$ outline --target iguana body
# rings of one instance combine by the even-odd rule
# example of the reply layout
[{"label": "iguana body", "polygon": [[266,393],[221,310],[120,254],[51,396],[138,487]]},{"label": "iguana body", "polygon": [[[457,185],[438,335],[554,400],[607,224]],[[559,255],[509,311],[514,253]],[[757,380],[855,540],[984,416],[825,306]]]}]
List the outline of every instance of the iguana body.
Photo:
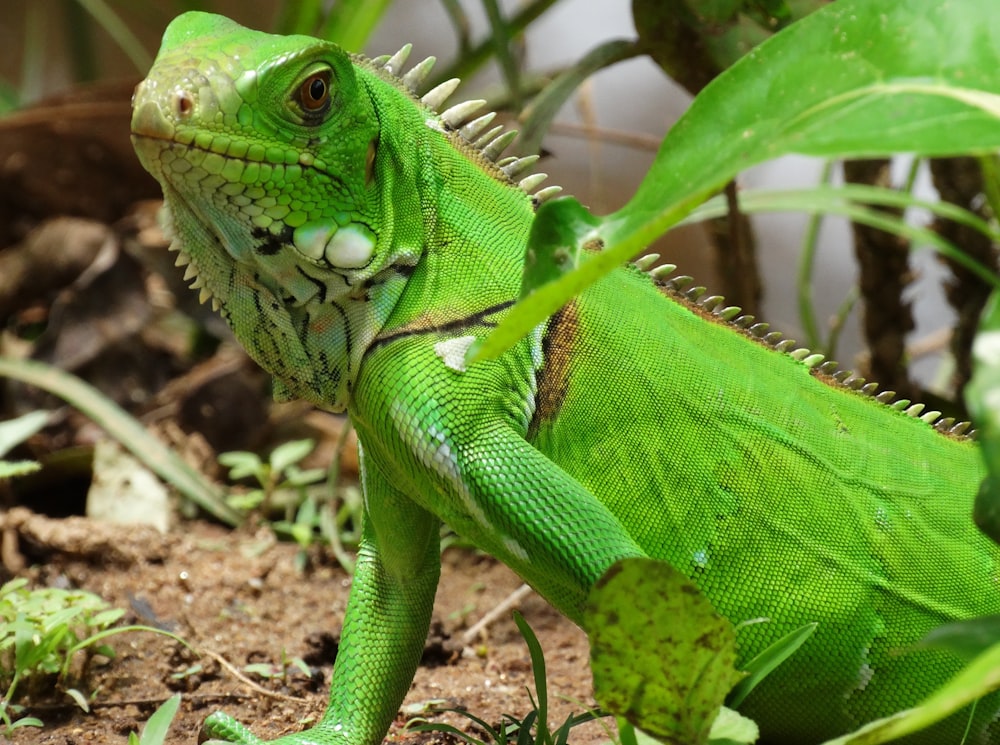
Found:
[{"label": "iguana body", "polygon": [[[313,38],[260,35],[217,16],[190,13],[172,22],[148,79],[136,91],[132,129],[139,157],[162,184],[177,248],[199,287],[216,301],[240,341],[288,394],[349,413],[360,437],[365,504],[363,538],[325,718],[317,727],[287,742],[375,744],[383,737],[411,681],[425,637],[439,572],[439,529],[442,520],[514,569],[567,616],[579,622],[585,593],[616,559],[643,555],[664,559],[691,577],[730,620],[771,619],[740,631],[742,660],[804,623],[818,621],[818,632],[741,706],[771,742],[813,742],[912,705],[961,667],[944,652],[899,653],[946,620],[1000,612],[997,551],[970,523],[971,502],[983,472],[975,445],[835,382],[712,313],[712,302],[692,304],[636,268],[622,268],[590,288],[499,360],[462,368],[469,341],[485,335],[517,297],[534,200],[509,177],[526,163],[498,163],[463,138],[480,128],[463,108],[436,114],[440,90],[420,101],[393,77],[400,60],[368,62]],[[977,707],[968,743],[998,742],[996,697]],[[969,718],[966,711],[920,741],[958,743]],[[216,736],[252,737],[218,714],[207,725]]]}]

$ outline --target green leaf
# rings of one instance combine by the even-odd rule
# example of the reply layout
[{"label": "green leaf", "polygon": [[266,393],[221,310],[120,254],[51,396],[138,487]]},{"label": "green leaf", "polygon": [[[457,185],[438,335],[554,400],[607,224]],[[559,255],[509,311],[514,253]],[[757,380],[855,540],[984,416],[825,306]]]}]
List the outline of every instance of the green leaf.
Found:
[{"label": "green leaf", "polygon": [[243,672],[250,674],[255,674],[263,678],[267,679],[284,676],[284,672],[280,667],[272,663],[254,663],[243,666]]},{"label": "green leaf", "polygon": [[286,470],[286,474],[287,478],[282,486],[297,487],[302,487],[319,482],[325,479],[327,474],[326,469],[322,468],[302,469],[292,464]]},{"label": "green leaf", "polygon": [[28,584],[28,579],[21,577],[16,577],[3,584],[0,588],[0,598],[6,595],[13,593],[18,590],[27,586]]},{"label": "green leaf", "polygon": [[707,742],[713,722],[729,690],[742,676],[735,668],[735,631],[730,623],[716,613],[709,602],[686,577],[665,562],[642,558],[619,560],[597,583],[587,598],[583,623],[591,642],[591,664],[596,698],[603,708],[628,720],[633,725],[667,743],[697,745]]},{"label": "green leaf", "polygon": [[967,660],[971,660],[988,649],[1000,639],[1000,615],[991,615],[943,624],[929,632],[918,644],[918,648],[930,648],[947,650]]},{"label": "green leaf", "polygon": [[978,430],[981,452],[986,464],[987,474],[980,487],[974,505],[974,519],[983,532],[996,542],[1000,543],[1000,294],[994,290],[981,316],[979,331],[974,340],[972,349],[973,375],[965,390],[965,401]]},{"label": "green leaf", "polygon": [[143,726],[140,741],[143,745],[162,745],[166,740],[167,733],[181,701],[181,694],[175,694],[158,707]]},{"label": "green leaf", "polygon": [[46,616],[41,626],[42,630],[46,633],[53,633],[60,632],[67,627],[68,623],[74,618],[85,612],[86,609],[80,605],[76,605],[72,607],[67,607],[51,613]]},{"label": "green leaf", "polygon": [[68,696],[73,699],[77,706],[86,713],[90,712],[89,703],[86,696],[80,691],[74,688],[69,688],[65,692]]},{"label": "green leaf", "polygon": [[[707,85],[664,140],[652,167],[630,202],[592,228],[580,219],[580,204],[568,198],[546,203],[538,210],[529,239],[528,252],[546,253],[546,236],[557,235],[563,248],[569,234],[578,250],[598,238],[606,250],[589,258],[579,268],[543,286],[512,309],[469,361],[496,357],[581,290],[632,257],[740,171],[789,152],[824,157],[869,157],[901,152],[938,156],[989,152],[1000,147],[1000,31],[1000,18],[990,0],[945,3],[938,0],[899,0],[892,2],[837,0],[774,35]],[[527,267],[524,286],[538,284]]]},{"label": "green leaf", "polygon": [[227,504],[233,509],[242,512],[248,512],[257,508],[262,504],[265,498],[265,493],[259,489],[249,491],[245,494],[232,494],[226,498]]},{"label": "green leaf", "polygon": [[229,451],[220,454],[216,457],[218,462],[229,469],[228,479],[235,481],[245,478],[252,477],[263,480],[264,465],[258,455],[252,452],[244,451]]},{"label": "green leaf", "polygon": [[710,735],[710,745],[740,745],[756,742],[759,736],[759,730],[756,723],[730,708],[723,706],[713,723]]},{"label": "green leaf", "polygon": [[[516,315],[518,310],[536,306],[540,299],[549,297],[554,289],[563,287],[566,280],[577,279],[566,299],[584,288],[580,271],[572,271],[580,262],[582,253],[600,248],[600,244],[593,241],[599,221],[574,199],[558,199],[542,204],[537,211],[529,239],[521,291],[521,298],[531,304],[518,303],[510,313]],[[479,359],[490,359],[515,343],[530,329],[516,323],[507,323],[508,315],[485,340],[478,340],[471,345],[466,356],[467,365]],[[592,266],[605,254],[597,252],[591,261],[584,264],[584,268]],[[556,311],[563,302],[556,302],[546,314]]]},{"label": "green leaf", "polygon": [[281,474],[291,465],[297,463],[307,456],[315,448],[315,441],[307,438],[284,443],[273,450],[269,457],[269,463],[275,473]]},{"label": "green leaf", "polygon": [[105,628],[112,625],[125,615],[125,610],[118,608],[112,608],[98,613],[89,619],[87,623],[88,626],[99,628]]},{"label": "green leaf", "polygon": [[809,623],[787,634],[767,647],[752,659],[746,663],[743,669],[748,675],[733,688],[727,697],[727,704],[736,709],[749,694],[765,677],[793,654],[815,631],[818,623]]},{"label": "green leaf", "polygon": [[38,410],[13,419],[0,422],[0,456],[7,454],[10,450],[45,427],[51,415],[50,411]]},{"label": "green leaf", "polygon": [[44,726],[44,722],[36,717],[22,717],[17,720],[11,725],[10,729],[16,729],[27,726],[36,727],[40,728]]}]

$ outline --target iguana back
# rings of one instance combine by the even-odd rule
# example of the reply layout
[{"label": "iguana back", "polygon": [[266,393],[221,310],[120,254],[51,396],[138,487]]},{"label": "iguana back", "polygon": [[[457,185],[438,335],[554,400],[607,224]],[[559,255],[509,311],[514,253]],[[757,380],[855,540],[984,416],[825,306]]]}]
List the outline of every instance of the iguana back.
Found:
[{"label": "iguana back", "polygon": [[[939,652],[901,653],[941,621],[1000,611],[996,549],[972,527],[969,509],[982,472],[976,445],[839,383],[792,355],[723,320],[713,301],[689,302],[650,275],[624,267],[586,291],[499,360],[464,368],[464,352],[502,317],[518,295],[524,248],[535,202],[551,195],[522,174],[529,161],[498,157],[507,141],[465,103],[437,113],[449,89],[413,97],[426,65],[398,81],[402,55],[369,63],[313,38],[260,35],[214,15],[185,14],[168,27],[159,57],[134,99],[133,138],[142,162],[162,182],[176,243],[198,287],[220,305],[235,334],[286,393],[349,412],[362,444],[365,530],[325,718],[302,742],[378,743],[409,686],[425,636],[440,565],[437,537],[441,519],[511,566],[563,612],[579,622],[584,595],[614,560],[644,554],[665,560],[690,576],[732,622],[765,618],[739,632],[744,661],[790,630],[816,620],[818,632],[741,706],[773,742],[815,741],[913,704],[959,668],[959,661]],[[997,696],[977,707],[969,742],[1000,742],[988,727],[998,712]],[[958,741],[969,717],[961,715],[922,737],[922,742]],[[254,738],[218,714],[207,723],[211,734],[249,743]]]},{"label": "iguana back", "polygon": [[[692,578],[725,616],[736,622],[765,617],[771,620],[743,628],[738,635],[744,657],[804,623],[819,621],[817,635],[741,708],[764,725],[766,734],[791,743],[837,733],[912,704],[960,667],[944,653],[901,653],[930,629],[948,620],[998,612],[997,549],[971,524],[971,501],[982,470],[980,454],[971,443],[944,436],[926,423],[846,387],[762,343],[746,341],[752,335],[711,321],[682,303],[657,303],[657,292],[639,273],[622,271],[567,307],[549,326],[585,329],[576,340],[566,339],[574,361],[559,415],[539,426],[534,443],[602,499],[648,555],[666,560]],[[959,742],[965,721],[955,721],[947,739],[940,730],[927,741]],[[997,714],[997,700],[980,707],[980,723],[991,721]]]}]

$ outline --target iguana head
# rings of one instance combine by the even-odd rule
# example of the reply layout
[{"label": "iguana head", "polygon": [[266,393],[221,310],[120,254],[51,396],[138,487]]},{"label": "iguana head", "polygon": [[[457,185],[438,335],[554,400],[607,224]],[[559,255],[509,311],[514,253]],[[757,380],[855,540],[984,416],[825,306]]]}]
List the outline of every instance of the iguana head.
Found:
[{"label": "iguana head", "polygon": [[350,371],[336,363],[316,364],[315,354],[340,355],[361,326],[373,325],[391,303],[366,291],[369,282],[384,288],[392,265],[412,264],[417,257],[392,248],[391,231],[380,230],[378,204],[371,177],[380,127],[371,99],[361,91],[350,56],[333,44],[302,36],[277,36],[251,31],[225,18],[202,13],[186,13],[170,23],[149,76],[137,87],[133,101],[132,140],[142,163],[163,186],[168,230],[195,285],[220,308],[246,349],[293,394],[341,409]]},{"label": "iguana head", "polygon": [[250,354],[276,378],[278,395],[299,396],[329,408],[344,409],[364,352],[386,322],[417,262],[432,248],[441,252],[457,243],[462,231],[442,238],[441,192],[456,184],[459,191],[446,199],[463,219],[485,196],[467,187],[467,180],[492,176],[491,216],[507,226],[515,210],[522,214],[560,191],[554,186],[538,189],[545,174],[523,175],[538,156],[499,158],[515,134],[492,126],[493,113],[479,114],[484,101],[467,101],[441,109],[459,82],[451,79],[416,97],[435,60],[428,58],[400,76],[409,48],[372,60],[348,54],[334,44],[303,36],[276,36],[246,29],[224,17],[195,12],[181,15],[169,25],[149,76],[135,89],[131,137],[142,164],[160,181],[165,197],[166,226],[192,285],[213,301]]}]

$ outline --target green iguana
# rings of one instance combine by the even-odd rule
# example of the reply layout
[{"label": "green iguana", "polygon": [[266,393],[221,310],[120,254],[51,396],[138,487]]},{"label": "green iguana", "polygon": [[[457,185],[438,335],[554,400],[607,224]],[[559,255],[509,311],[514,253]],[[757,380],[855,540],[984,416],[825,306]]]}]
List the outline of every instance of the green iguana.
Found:
[{"label": "green iguana", "polygon": [[[809,621],[819,623],[815,635],[751,694],[740,710],[758,722],[766,742],[811,743],[912,705],[960,668],[962,662],[943,651],[907,651],[907,647],[944,621],[1000,612],[999,551],[971,524],[971,503],[983,473],[978,448],[952,423],[896,404],[767,335],[715,298],[685,292],[662,272],[624,266],[585,291],[498,360],[464,367],[465,351],[503,316],[519,294],[526,240],[536,205],[554,193],[525,172],[535,159],[500,157],[513,135],[494,128],[476,100],[443,108],[457,80],[416,96],[433,59],[401,72],[409,47],[390,57],[367,60],[318,39],[257,33],[218,16],[189,12],[170,23],[154,66],[135,94],[131,136],[143,164],[162,184],[174,246],[195,287],[214,302],[251,355],[276,378],[277,394],[348,412],[361,441],[364,500],[363,536],[325,717],[312,729],[281,742],[378,744],[397,712],[421,655],[439,575],[439,532],[442,521],[515,570],[559,610],[578,623],[587,591],[617,559],[646,555],[667,561],[691,578],[730,620],[770,619],[740,630],[741,660]],[[921,735],[920,743],[958,743],[969,725],[968,743],[1000,743],[999,699],[994,695]],[[246,743],[260,742],[246,728],[217,713],[206,722],[208,735]]]}]

